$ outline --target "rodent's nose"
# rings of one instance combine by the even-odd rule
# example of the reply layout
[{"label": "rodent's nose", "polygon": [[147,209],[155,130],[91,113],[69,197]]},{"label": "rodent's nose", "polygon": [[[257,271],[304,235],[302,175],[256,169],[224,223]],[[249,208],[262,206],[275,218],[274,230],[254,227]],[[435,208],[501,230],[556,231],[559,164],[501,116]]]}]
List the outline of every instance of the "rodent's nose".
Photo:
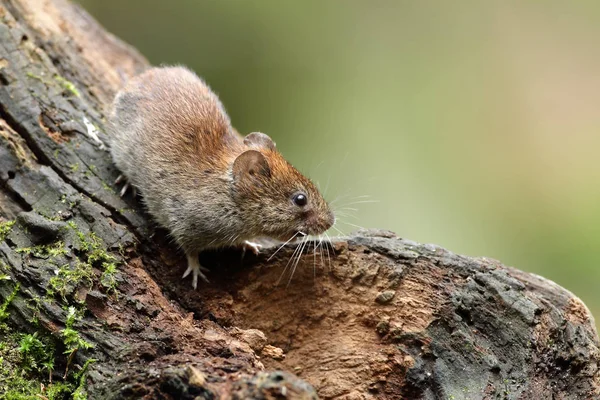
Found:
[{"label": "rodent's nose", "polygon": [[325,231],[332,227],[335,223],[335,217],[334,213],[330,210],[329,210],[326,217],[324,221],[324,227],[323,231]]},{"label": "rodent's nose", "polygon": [[309,231],[313,234],[322,234],[333,226],[335,222],[335,217],[333,213],[329,209],[325,212],[320,214],[315,214],[307,221],[308,223]]},{"label": "rodent's nose", "polygon": [[330,216],[329,223],[329,228],[334,225],[335,225],[336,219],[334,214],[333,211],[329,211],[329,218]]}]

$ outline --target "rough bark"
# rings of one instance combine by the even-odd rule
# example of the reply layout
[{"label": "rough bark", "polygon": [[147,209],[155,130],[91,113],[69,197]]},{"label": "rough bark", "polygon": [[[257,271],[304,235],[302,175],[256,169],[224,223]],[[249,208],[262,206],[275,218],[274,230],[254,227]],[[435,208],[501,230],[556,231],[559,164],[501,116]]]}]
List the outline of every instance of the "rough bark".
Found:
[{"label": "rough bark", "polygon": [[[269,261],[274,248],[257,257],[234,250],[203,255],[205,265],[212,265],[211,283],[193,292],[188,281],[179,280],[186,261],[144,214],[139,199],[118,197],[112,184],[117,174],[103,145],[106,108],[123,79],[149,66],[141,55],[109,34],[77,6],[62,0],[10,0],[0,3],[0,219],[0,272],[6,279],[0,280],[2,356],[28,332],[55,347],[52,372],[25,368],[22,350],[12,349],[14,367],[24,368],[27,378],[48,384],[48,372],[55,382],[70,382],[73,390],[81,381],[92,399],[166,398],[316,398],[356,399],[369,398],[462,399],[588,399],[600,396],[598,339],[592,316],[580,299],[545,278],[511,269],[491,259],[459,256],[436,246],[416,244],[382,231],[361,232],[351,237],[338,239],[329,247],[308,243],[291,281],[286,267],[297,245],[288,245]],[[66,340],[65,328],[75,330],[75,342]]]}]

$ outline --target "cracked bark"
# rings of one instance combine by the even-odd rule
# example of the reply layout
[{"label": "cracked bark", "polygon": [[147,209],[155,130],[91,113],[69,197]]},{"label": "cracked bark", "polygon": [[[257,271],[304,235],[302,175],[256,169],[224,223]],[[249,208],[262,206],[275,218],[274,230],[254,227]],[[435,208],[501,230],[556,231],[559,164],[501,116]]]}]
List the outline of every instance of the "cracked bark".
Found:
[{"label": "cracked bark", "polygon": [[[59,341],[66,319],[65,306],[75,304],[87,311],[75,327],[95,348],[75,352],[72,369],[91,358],[99,360],[90,366],[86,381],[89,398],[315,398],[359,399],[364,398],[466,399],[586,399],[599,397],[598,339],[591,314],[578,298],[548,280],[504,266],[490,259],[459,256],[436,246],[417,244],[378,230],[336,240],[331,247],[310,245],[289,285],[276,285],[295,247],[289,245],[268,263],[266,256],[245,256],[235,251],[206,254],[205,265],[212,265],[211,283],[194,292],[180,278],[185,262],[161,232],[152,225],[136,198],[119,199],[111,182],[118,176],[103,145],[106,109],[122,80],[148,67],[146,60],[133,49],[106,32],[79,7],[62,0],[8,0],[0,4],[0,218],[17,221],[0,243],[0,265],[12,280],[0,282],[0,299],[7,299],[18,281],[22,287],[8,307],[10,327],[25,332],[40,331]],[[104,264],[92,261],[91,278],[65,284],[61,295],[47,296],[58,268],[75,269],[90,252],[82,238],[94,239],[119,263],[116,292],[103,282]],[[54,255],[25,252],[21,249],[63,243],[65,251]],[[63,375],[67,360],[57,360],[56,379]],[[35,315],[40,325],[30,322]]]}]

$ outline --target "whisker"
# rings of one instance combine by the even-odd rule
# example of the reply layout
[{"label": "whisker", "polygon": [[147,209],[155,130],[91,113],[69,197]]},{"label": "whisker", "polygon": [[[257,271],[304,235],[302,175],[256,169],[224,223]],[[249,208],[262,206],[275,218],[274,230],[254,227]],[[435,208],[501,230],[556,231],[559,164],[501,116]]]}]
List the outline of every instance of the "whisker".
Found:
[{"label": "whisker", "polygon": [[330,169],[326,184],[325,189],[323,193],[323,196],[326,196],[328,191],[329,186],[331,177],[331,171]]},{"label": "whisker", "polygon": [[336,213],[336,216],[343,217],[345,218],[346,217],[357,219],[359,219],[359,217],[354,215],[343,213],[338,213],[340,212]]},{"label": "whisker", "polygon": [[293,266],[286,288],[289,287],[296,269],[302,256],[305,247],[308,242],[309,237],[305,236],[301,246],[301,250],[300,251],[297,255],[296,260]]},{"label": "whisker", "polygon": [[367,204],[376,203],[380,203],[380,200],[359,200],[361,201],[356,201],[344,204],[344,206],[347,206],[359,204]]},{"label": "whisker", "polygon": [[323,265],[323,245],[322,247],[323,240],[323,236],[321,235],[319,235],[319,244],[318,244],[320,256],[320,264]]},{"label": "whisker", "polygon": [[301,244],[298,244],[287,263],[278,280],[276,284],[278,286],[281,282],[281,280],[285,274],[290,264],[294,258],[295,254],[300,250],[301,246]]},{"label": "whisker", "polygon": [[[345,198],[347,198],[351,196],[348,192],[347,194],[341,195],[335,198],[331,203],[333,203],[341,200]],[[355,196],[350,198],[350,200],[357,200],[370,198],[373,196],[367,195],[363,195],[359,196]]]},{"label": "whisker", "polygon": [[328,261],[328,271],[330,274],[331,270],[331,260],[329,252],[330,245],[332,249],[333,251],[333,249],[330,238],[326,232],[324,232],[325,237],[326,235],[327,240],[325,241],[326,249],[326,253]]},{"label": "whisker", "polygon": [[316,249],[317,245],[316,241],[313,241],[313,279],[314,281],[316,278]]},{"label": "whisker", "polygon": [[271,260],[281,249],[295,238],[298,234],[301,234],[306,235],[302,232],[298,231],[287,241],[280,246],[267,260],[267,262]]},{"label": "whisker", "polygon": [[340,217],[345,217],[349,216],[354,217],[356,216],[352,214],[347,213],[349,212],[338,211],[335,213],[336,217],[342,216]]},{"label": "whisker", "polygon": [[358,209],[357,208],[345,207],[335,208],[336,211],[341,210],[358,211]]},{"label": "whisker", "polygon": [[344,233],[339,229],[335,226],[332,226],[332,229],[334,229],[342,236],[344,236]]},{"label": "whisker", "polygon": [[365,228],[361,226],[354,224],[344,221],[339,220],[341,221],[338,222],[352,226],[356,228],[364,230]]},{"label": "whisker", "polygon": [[329,204],[333,206],[334,205],[339,201],[348,197],[350,195],[344,195],[340,196],[337,196],[336,198],[329,202]]}]

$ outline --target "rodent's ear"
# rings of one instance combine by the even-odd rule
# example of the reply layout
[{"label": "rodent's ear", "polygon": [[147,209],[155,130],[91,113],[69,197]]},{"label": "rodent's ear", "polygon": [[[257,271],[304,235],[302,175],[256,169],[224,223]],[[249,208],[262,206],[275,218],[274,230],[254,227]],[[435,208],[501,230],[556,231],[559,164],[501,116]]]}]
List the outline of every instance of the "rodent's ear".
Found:
[{"label": "rodent's ear", "polygon": [[266,149],[275,150],[276,145],[269,136],[263,133],[259,132],[253,132],[249,134],[244,138],[244,143],[249,146],[252,146]]},{"label": "rodent's ear", "polygon": [[235,183],[248,177],[260,175],[267,177],[271,177],[271,171],[267,161],[263,154],[256,150],[248,150],[237,157],[233,165],[233,176]]}]

